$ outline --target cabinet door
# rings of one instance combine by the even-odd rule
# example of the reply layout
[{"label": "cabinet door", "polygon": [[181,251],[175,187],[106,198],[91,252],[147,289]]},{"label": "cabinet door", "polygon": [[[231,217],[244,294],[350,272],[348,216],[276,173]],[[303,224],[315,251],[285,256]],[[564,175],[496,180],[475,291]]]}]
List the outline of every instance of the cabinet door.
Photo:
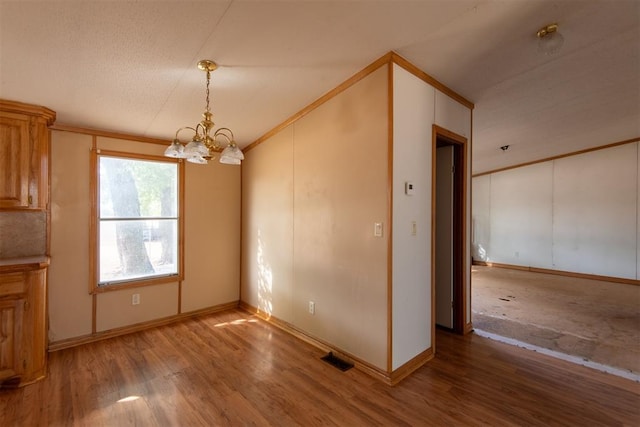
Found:
[{"label": "cabinet door", "polygon": [[29,120],[16,115],[7,115],[0,118],[0,208],[14,208],[29,207],[30,161],[31,150],[29,138]]},{"label": "cabinet door", "polygon": [[0,383],[14,381],[16,386],[20,381],[20,377],[23,372],[23,363],[20,356],[21,355],[20,346],[22,333],[21,329],[22,323],[22,312],[24,305],[24,299],[9,299],[0,301]]}]

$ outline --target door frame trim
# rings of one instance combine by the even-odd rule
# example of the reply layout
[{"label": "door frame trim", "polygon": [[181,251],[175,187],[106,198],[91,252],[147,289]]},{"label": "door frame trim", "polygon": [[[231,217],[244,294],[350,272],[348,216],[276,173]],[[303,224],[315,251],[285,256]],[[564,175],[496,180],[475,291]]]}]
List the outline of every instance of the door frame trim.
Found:
[{"label": "door frame trim", "polygon": [[434,124],[432,128],[432,187],[431,214],[431,290],[432,312],[432,336],[434,340],[433,344],[435,349],[436,308],[435,299],[435,248],[436,218],[436,152],[438,141],[443,141],[454,147],[454,163],[455,167],[454,180],[454,217],[453,221],[454,247],[453,271],[454,279],[453,291],[454,303],[454,332],[464,335],[467,322],[466,301],[468,297],[466,288],[467,274],[465,263],[467,251],[466,242],[467,228],[466,221],[468,209],[466,196],[468,189],[467,179],[468,175],[468,142],[467,138]]}]

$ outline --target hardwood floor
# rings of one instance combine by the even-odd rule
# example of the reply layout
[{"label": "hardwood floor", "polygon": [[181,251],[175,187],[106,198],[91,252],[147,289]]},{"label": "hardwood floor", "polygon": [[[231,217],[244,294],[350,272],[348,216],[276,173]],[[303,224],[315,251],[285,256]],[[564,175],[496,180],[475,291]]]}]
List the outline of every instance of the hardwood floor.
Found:
[{"label": "hardwood floor", "polygon": [[49,375],[44,381],[19,389],[0,390],[0,426],[72,425],[104,426],[293,425],[493,425],[640,425],[640,384],[473,335],[462,337],[438,330],[436,358],[396,386],[390,387],[354,369],[342,372],[320,360],[321,351],[245,312],[234,310],[52,353],[49,359]]}]

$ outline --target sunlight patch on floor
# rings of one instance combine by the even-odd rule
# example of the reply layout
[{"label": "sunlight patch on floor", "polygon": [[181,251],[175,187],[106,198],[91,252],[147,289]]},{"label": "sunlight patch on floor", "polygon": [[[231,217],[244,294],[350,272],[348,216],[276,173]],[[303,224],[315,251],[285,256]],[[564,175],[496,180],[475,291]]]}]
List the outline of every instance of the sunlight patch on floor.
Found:
[{"label": "sunlight patch on floor", "polygon": [[132,395],[118,400],[117,403],[124,403],[134,401],[139,399],[141,397],[136,395]]}]

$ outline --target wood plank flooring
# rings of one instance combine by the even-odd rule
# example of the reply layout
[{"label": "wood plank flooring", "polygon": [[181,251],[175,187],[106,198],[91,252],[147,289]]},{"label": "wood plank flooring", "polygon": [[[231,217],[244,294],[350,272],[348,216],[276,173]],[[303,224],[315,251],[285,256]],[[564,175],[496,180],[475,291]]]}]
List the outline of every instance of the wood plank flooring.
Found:
[{"label": "wood plank flooring", "polygon": [[267,425],[279,426],[442,425],[640,425],[640,384],[473,335],[462,337],[438,330],[436,358],[396,386],[390,387],[354,369],[342,372],[320,360],[321,351],[245,312],[232,310],[49,354],[49,376],[44,381],[19,389],[0,390],[0,426],[7,426],[134,426]]}]

